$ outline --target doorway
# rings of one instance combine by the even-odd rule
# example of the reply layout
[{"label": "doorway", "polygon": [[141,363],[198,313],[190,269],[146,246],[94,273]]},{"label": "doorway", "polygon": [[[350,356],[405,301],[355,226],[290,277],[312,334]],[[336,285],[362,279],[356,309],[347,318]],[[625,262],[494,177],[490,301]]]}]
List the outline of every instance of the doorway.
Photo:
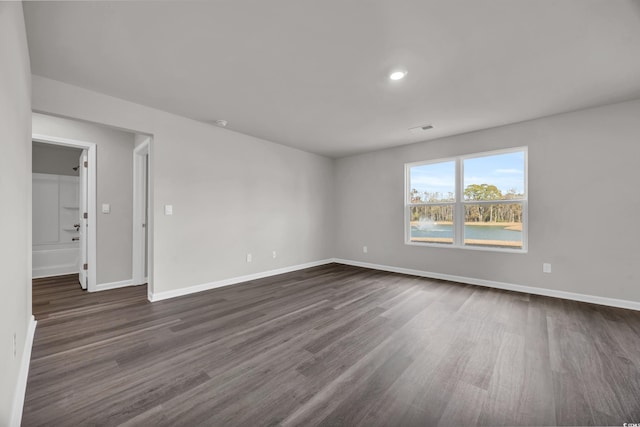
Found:
[{"label": "doorway", "polygon": [[[34,203],[34,216],[33,231],[34,239],[47,232],[50,243],[54,243],[53,236],[57,238],[56,247],[50,246],[38,254],[38,256],[53,258],[49,264],[53,265],[67,255],[77,253],[76,262],[69,264],[68,259],[60,265],[78,272],[78,281],[81,287],[91,292],[96,290],[96,176],[96,144],[87,142],[43,135],[34,134],[32,138],[34,144],[44,146],[75,149],[78,176],[75,180],[75,187],[72,179],[54,174],[44,174],[38,177],[34,176],[34,183],[38,182],[38,187],[34,189],[34,198],[43,197],[48,199],[41,202],[43,206],[49,206],[49,210],[57,209],[58,214],[48,218],[39,218],[41,211]],[[44,268],[39,276],[34,268],[34,276],[43,277],[68,273],[56,270],[48,271]]]},{"label": "doorway", "polygon": [[[149,284],[150,264],[150,223],[149,208],[151,205],[151,193],[149,189],[150,179],[150,150],[151,137],[146,137],[141,143],[134,148],[133,157],[133,240],[132,278],[133,285]],[[151,292],[150,285],[149,292]]]},{"label": "doorway", "polygon": [[33,208],[32,227],[32,277],[36,278],[56,276],[75,273],[77,275],[79,271],[80,250],[79,246],[78,229],[74,227],[78,222],[79,200],[79,179],[78,156],[83,152],[79,149],[32,142],[32,204]]}]

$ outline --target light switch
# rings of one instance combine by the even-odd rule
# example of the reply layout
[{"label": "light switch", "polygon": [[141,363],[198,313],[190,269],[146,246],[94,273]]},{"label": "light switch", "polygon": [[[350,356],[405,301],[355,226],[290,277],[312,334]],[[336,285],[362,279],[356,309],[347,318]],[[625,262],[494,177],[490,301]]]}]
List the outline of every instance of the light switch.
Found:
[{"label": "light switch", "polygon": [[103,214],[109,214],[110,212],[110,205],[111,204],[105,203],[103,204],[102,205],[102,210],[101,210]]},{"label": "light switch", "polygon": [[172,215],[173,213],[173,206],[171,205],[165,205],[164,210],[165,208],[165,215]]}]

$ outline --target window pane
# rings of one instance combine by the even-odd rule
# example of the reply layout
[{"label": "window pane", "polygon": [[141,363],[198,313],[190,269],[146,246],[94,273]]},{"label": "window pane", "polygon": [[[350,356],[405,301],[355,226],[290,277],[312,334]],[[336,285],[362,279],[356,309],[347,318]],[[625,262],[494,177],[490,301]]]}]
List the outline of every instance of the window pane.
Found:
[{"label": "window pane", "polygon": [[415,203],[437,202],[450,201],[455,201],[455,161],[437,163],[410,167],[409,203]]},{"label": "window pane", "polygon": [[465,204],[465,212],[464,241],[465,245],[500,247],[516,249],[521,249],[523,245],[522,240],[523,225],[522,222],[522,204],[517,203],[515,204]]},{"label": "window pane", "polygon": [[464,160],[464,200],[517,200],[525,198],[525,155],[524,151],[473,158]]},{"label": "window pane", "polygon": [[453,244],[453,217],[454,205],[437,205],[435,206],[412,206],[410,209],[410,242]]}]

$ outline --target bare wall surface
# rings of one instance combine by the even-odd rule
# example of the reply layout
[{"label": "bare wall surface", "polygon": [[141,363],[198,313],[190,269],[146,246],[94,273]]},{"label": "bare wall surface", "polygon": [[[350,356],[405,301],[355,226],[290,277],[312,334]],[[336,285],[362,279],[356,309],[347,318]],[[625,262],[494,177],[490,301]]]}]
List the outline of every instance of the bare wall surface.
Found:
[{"label": "bare wall surface", "polygon": [[79,176],[79,171],[72,169],[78,166],[81,149],[77,149],[36,142],[32,144],[32,173],[38,173],[71,176]]},{"label": "bare wall surface", "polygon": [[[154,238],[153,242],[154,264],[154,292],[161,292],[179,289],[225,279],[313,262],[331,257],[333,220],[332,212],[333,166],[331,159],[276,144],[45,78],[33,76],[35,110],[82,119],[153,135],[151,148]],[[173,205],[173,216],[164,215],[164,205]],[[246,261],[246,253],[252,253],[252,263]]]},{"label": "bare wall surface", "polygon": [[[133,160],[134,134],[94,124],[34,113],[33,118],[33,133],[96,143],[97,147],[97,265],[97,284],[102,284],[130,280],[132,272],[132,226],[133,204]],[[110,204],[112,211],[108,214],[102,214],[101,207],[104,202]]]},{"label": "bare wall surface", "polygon": [[[21,2],[0,2],[0,109],[0,224],[0,233],[8,244],[0,245],[0,287],[2,294],[0,301],[0,425],[9,425],[13,401],[21,365],[28,325],[31,314],[31,162],[31,81],[29,60],[22,7]],[[13,336],[15,332],[16,353],[14,357]]]},{"label": "bare wall surface", "polygon": [[[640,259],[640,200],[634,186],[638,181],[638,160],[640,156],[640,100],[592,109],[381,151],[335,160],[335,189],[336,204],[335,256],[339,258],[452,275],[640,302],[638,263]],[[459,249],[419,247],[404,244],[404,163],[435,159],[519,146],[529,146],[529,251],[525,254],[501,253]],[[553,274],[542,274],[542,262],[552,263]],[[368,245],[368,254],[361,252],[364,245]]]}]

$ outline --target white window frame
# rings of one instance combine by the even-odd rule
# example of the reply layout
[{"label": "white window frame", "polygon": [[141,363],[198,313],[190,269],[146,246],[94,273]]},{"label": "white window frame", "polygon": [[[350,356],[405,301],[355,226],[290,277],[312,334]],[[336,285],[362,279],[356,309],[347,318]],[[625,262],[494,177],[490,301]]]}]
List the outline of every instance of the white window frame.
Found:
[{"label": "white window frame", "polygon": [[[511,148],[438,159],[417,162],[405,163],[404,206],[404,224],[405,244],[413,246],[473,250],[524,254],[528,252],[528,146]],[[464,201],[464,160],[510,153],[523,152],[524,156],[524,199],[508,200]],[[464,245],[464,231],[465,205],[492,204],[522,204],[522,249],[473,245]],[[450,162],[455,161],[455,202],[411,203],[410,196],[410,171],[412,167]],[[454,206],[453,231],[453,243],[435,243],[411,241],[410,209],[414,206],[443,206],[446,205]]]}]

